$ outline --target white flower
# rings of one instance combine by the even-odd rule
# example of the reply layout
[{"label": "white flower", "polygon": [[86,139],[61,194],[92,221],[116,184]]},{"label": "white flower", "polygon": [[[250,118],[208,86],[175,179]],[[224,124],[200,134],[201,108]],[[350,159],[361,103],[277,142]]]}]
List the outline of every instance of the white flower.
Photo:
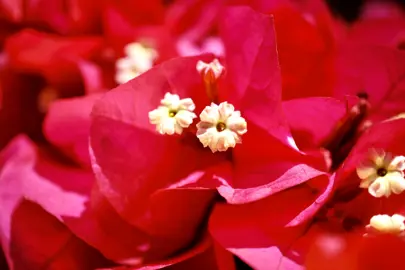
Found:
[{"label": "white flower", "polygon": [[166,93],[164,97],[161,101],[161,105],[156,109],[150,112],[149,113],[149,117],[150,123],[156,125],[156,129],[160,134],[164,134],[173,135],[174,133],[179,134],[183,133],[183,129],[189,127],[193,121],[193,119],[197,117],[193,112],[195,110],[195,106],[192,99],[188,98],[184,99],[180,99],[178,95],[174,94]]},{"label": "white flower", "polygon": [[209,63],[206,63],[202,61],[198,61],[196,67],[197,71],[201,74],[204,79],[205,83],[212,83],[218,80],[218,78],[222,75],[224,71],[224,67],[221,64],[218,59],[215,59]]},{"label": "white flower", "polygon": [[197,136],[204,147],[209,147],[212,152],[221,151],[225,151],[230,147],[235,147],[236,143],[242,143],[241,136],[247,132],[247,124],[245,120],[241,115],[240,111],[235,111],[233,105],[224,102],[218,105],[213,103],[205,108],[200,115],[200,121],[197,125]]},{"label": "white flower", "polygon": [[389,197],[391,193],[398,194],[402,193],[405,189],[404,168],[405,170],[405,156],[400,156],[392,157],[392,155],[383,151],[372,150],[372,151],[369,161],[357,168],[357,174],[361,180],[360,187],[363,188],[367,188],[370,194],[375,197],[383,197],[381,196]]},{"label": "white flower", "polygon": [[384,215],[376,215],[371,218],[370,221],[369,225],[366,226],[366,228],[369,232],[373,232],[398,235],[402,233],[405,229],[405,223],[404,225],[405,218],[404,216],[397,214],[392,215],[394,216]]},{"label": "white flower", "polygon": [[116,74],[115,79],[118,84],[122,84],[138,76],[153,67],[154,60],[158,57],[157,51],[152,48],[140,43],[136,42],[135,43],[131,43],[125,46],[124,51],[126,56],[117,60],[116,65]]}]

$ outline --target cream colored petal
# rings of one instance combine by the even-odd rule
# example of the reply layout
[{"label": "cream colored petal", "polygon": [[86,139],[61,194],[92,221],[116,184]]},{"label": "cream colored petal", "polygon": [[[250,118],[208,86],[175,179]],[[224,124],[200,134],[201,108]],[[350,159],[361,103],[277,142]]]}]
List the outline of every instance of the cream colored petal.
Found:
[{"label": "cream colored petal", "polygon": [[384,181],[383,177],[380,177],[375,180],[375,181],[371,183],[368,189],[368,192],[374,197],[379,198],[383,196],[384,196],[388,197],[391,193],[390,187],[388,181]]},{"label": "cream colored petal", "polygon": [[365,166],[361,166],[356,169],[357,174],[360,179],[366,179],[374,175],[376,175],[376,171],[377,172],[375,167]]},{"label": "cream colored petal", "polygon": [[391,190],[394,194],[398,194],[402,193],[405,189],[405,180],[403,176],[399,173],[397,172],[394,172],[387,174],[385,177],[390,184],[390,188]]},{"label": "cream colored petal", "polygon": [[395,156],[397,157],[393,158],[388,167],[388,170],[391,171],[398,170],[396,171],[401,171],[405,170],[405,157],[403,156]]}]

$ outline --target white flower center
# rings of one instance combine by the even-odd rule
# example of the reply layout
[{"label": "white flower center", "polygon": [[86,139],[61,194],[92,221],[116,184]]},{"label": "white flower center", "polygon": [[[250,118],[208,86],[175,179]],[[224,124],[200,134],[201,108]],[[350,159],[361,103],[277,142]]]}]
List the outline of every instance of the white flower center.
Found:
[{"label": "white flower center", "polygon": [[117,60],[116,65],[116,74],[115,79],[118,84],[123,84],[136,77],[153,67],[154,60],[159,56],[156,50],[141,43],[135,42],[129,44],[125,46],[124,51],[126,56]]},{"label": "white flower center", "polygon": [[241,136],[247,132],[247,124],[245,120],[241,115],[240,111],[235,111],[233,105],[224,102],[218,105],[213,103],[202,111],[200,115],[200,121],[197,125],[197,136],[204,147],[209,147],[212,152],[221,151],[225,151],[230,147],[235,147],[236,144],[242,142]]},{"label": "white flower center", "polygon": [[369,159],[363,164],[357,168],[357,174],[361,180],[360,187],[363,188],[367,188],[370,194],[375,197],[383,197],[381,196],[389,197],[391,193],[398,194],[402,193],[405,189],[404,168],[405,170],[405,156],[400,156],[392,157],[391,153],[386,153],[382,151],[377,151],[373,148]]},{"label": "white flower center", "polygon": [[191,98],[180,99],[178,95],[174,94],[166,93],[164,97],[161,101],[161,105],[156,109],[150,112],[149,113],[149,117],[150,123],[156,125],[156,129],[160,134],[164,134],[173,135],[174,133],[178,134],[182,133],[184,128],[188,128],[192,123],[193,119],[197,117],[193,112],[195,109],[195,104]]},{"label": "white flower center", "polygon": [[404,216],[396,214],[392,215],[394,216],[384,215],[376,215],[371,218],[370,221],[369,225],[366,226],[366,229],[370,232],[382,233],[387,234],[392,234],[397,235],[401,233],[405,230],[405,223],[404,225],[405,218]]}]

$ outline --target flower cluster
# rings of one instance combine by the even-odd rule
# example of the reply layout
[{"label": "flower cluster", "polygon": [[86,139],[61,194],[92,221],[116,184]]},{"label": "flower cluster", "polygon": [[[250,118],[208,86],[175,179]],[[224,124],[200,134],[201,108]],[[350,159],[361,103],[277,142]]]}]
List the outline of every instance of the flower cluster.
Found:
[{"label": "flower cluster", "polygon": [[117,1],[29,0],[13,2],[0,0],[0,240],[0,269],[20,270],[59,269],[107,270],[186,269],[238,270],[307,269],[401,269],[405,242],[405,11],[392,1],[365,1],[356,18],[344,19],[322,0],[186,1]]}]

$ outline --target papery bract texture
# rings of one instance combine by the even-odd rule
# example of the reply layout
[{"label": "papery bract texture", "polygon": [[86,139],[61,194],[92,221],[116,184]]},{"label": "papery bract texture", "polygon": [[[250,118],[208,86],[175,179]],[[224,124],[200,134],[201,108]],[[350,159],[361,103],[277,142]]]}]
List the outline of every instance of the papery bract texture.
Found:
[{"label": "papery bract texture", "polygon": [[[109,262],[102,257],[100,253],[86,244],[78,238],[61,222],[61,217],[69,212],[76,212],[79,216],[84,207],[85,200],[80,194],[85,188],[84,183],[76,187],[79,193],[65,192],[57,185],[47,182],[32,170],[36,159],[35,150],[27,139],[22,136],[15,139],[1,154],[1,166],[0,189],[2,204],[1,227],[2,243],[8,263],[12,269],[41,269],[45,267],[59,268],[64,267],[79,269],[86,269],[105,265]],[[68,188],[68,182],[64,182],[64,188]],[[49,173],[56,173],[54,171],[45,170]],[[74,175],[78,181],[82,180]],[[64,193],[64,197],[57,196]],[[52,194],[56,197],[47,196]],[[51,210],[52,215],[47,211]]]}]

